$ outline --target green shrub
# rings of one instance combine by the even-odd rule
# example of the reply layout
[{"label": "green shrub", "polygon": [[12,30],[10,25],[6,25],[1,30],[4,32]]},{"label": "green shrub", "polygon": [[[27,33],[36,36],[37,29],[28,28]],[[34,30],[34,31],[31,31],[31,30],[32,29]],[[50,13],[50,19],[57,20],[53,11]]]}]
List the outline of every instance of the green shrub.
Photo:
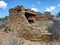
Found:
[{"label": "green shrub", "polygon": [[8,16],[4,16],[6,17],[0,18],[0,21],[7,20],[8,18]]}]

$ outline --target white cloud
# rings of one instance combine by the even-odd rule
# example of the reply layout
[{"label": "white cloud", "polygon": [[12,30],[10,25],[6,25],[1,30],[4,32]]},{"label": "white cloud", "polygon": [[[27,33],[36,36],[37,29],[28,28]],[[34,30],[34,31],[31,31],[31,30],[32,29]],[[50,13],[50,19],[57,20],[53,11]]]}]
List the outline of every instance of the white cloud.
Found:
[{"label": "white cloud", "polygon": [[54,6],[49,6],[51,7],[47,7],[45,11],[51,12],[51,11],[55,10],[56,7]]},{"label": "white cloud", "polygon": [[0,2],[0,8],[6,8],[8,4],[4,1],[2,0]]},{"label": "white cloud", "polygon": [[40,3],[40,1],[36,1],[38,2],[39,5]]},{"label": "white cloud", "polygon": [[36,8],[31,8],[31,10],[33,10],[37,12],[40,11]]}]

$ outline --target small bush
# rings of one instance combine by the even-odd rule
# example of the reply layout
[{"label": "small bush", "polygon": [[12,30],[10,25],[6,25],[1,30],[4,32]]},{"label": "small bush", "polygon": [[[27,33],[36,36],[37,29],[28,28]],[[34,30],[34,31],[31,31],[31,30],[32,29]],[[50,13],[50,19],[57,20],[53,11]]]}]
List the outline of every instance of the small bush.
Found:
[{"label": "small bush", "polygon": [[7,20],[8,20],[8,16],[3,17],[5,18],[0,18],[0,21]]}]

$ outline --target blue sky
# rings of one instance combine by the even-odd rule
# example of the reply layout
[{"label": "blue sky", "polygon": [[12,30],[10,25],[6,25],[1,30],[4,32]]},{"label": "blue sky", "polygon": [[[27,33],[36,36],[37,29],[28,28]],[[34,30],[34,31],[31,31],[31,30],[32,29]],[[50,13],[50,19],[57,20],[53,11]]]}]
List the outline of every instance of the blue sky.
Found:
[{"label": "blue sky", "polygon": [[22,5],[26,8],[31,8],[29,9],[36,11],[44,13],[42,12],[46,11],[50,11],[52,14],[56,15],[58,11],[59,13],[60,9],[60,0],[0,0],[0,17],[3,17],[9,15],[9,12],[8,12],[10,8],[13,8],[18,5]]}]

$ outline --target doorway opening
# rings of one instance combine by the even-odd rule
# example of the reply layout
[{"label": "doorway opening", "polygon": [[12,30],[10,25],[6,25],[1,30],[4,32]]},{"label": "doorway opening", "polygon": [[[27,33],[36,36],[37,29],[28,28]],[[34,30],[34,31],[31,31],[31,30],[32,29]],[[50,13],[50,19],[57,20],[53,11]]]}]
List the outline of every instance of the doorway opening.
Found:
[{"label": "doorway opening", "polygon": [[34,23],[34,21],[33,17],[36,15],[25,12],[25,16],[27,19],[29,23]]}]

